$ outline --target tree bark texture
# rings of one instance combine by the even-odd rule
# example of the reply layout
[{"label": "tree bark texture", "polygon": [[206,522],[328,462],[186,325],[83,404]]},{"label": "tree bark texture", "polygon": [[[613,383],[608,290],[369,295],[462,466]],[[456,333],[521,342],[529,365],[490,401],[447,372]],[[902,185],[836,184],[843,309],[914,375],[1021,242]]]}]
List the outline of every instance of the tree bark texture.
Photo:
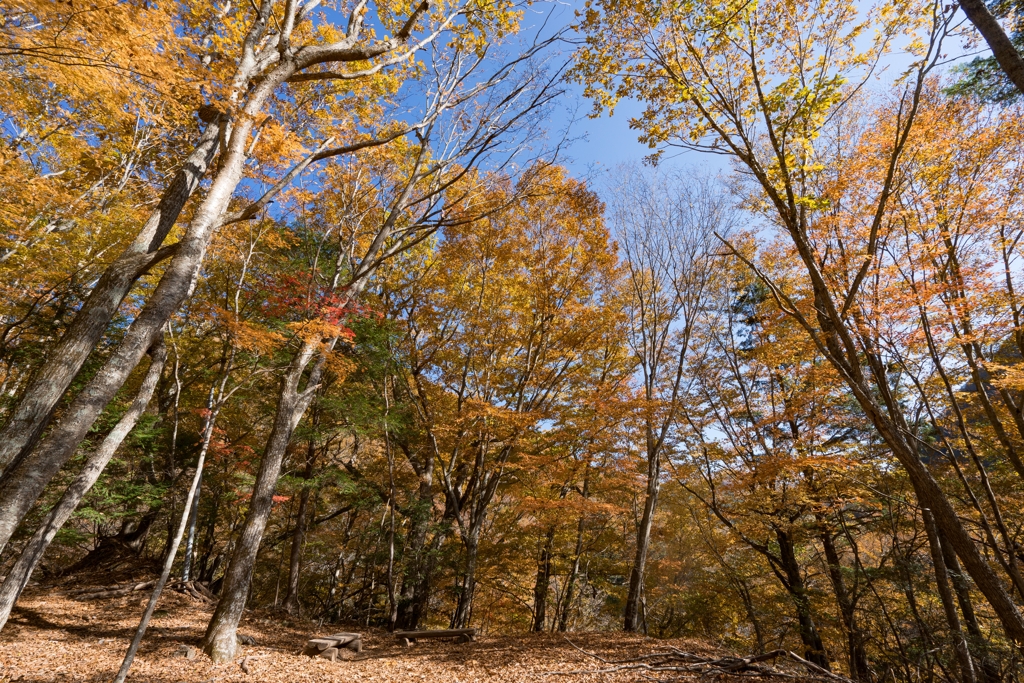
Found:
[{"label": "tree bark texture", "polygon": [[195,148],[164,192],[158,205],[132,243],[104,272],[62,337],[48,353],[46,361],[23,393],[23,398],[0,433],[0,467],[6,476],[7,470],[31,452],[50,420],[58,402],[108,328],[121,303],[137,280],[165,256],[170,256],[170,250],[161,250],[162,245],[185,205],[205,175],[218,149],[219,125],[213,122],[202,132]]},{"label": "tree bark texture", "polygon": [[6,623],[13,607],[52,540],[71,516],[98,478],[124,439],[132,430],[151,399],[157,384],[166,359],[166,349],[162,341],[153,349],[151,364],[130,407],[87,460],[83,468],[22,550],[17,560],[0,586],[0,630]]},{"label": "tree bark texture", "polygon": [[282,608],[289,614],[297,617],[301,611],[298,597],[302,549],[305,540],[306,526],[311,489],[309,482],[312,478],[315,457],[314,442],[311,437],[308,448],[305,468],[303,473],[304,483],[300,492],[300,496],[295,527],[292,538],[289,561],[288,587],[287,592]]},{"label": "tree bark texture", "polygon": [[960,6],[969,20],[978,30],[992,51],[995,58],[999,65],[1019,91],[1024,94],[1024,60],[996,18],[990,12],[984,0],[961,0]]},{"label": "tree bark texture", "polygon": [[643,511],[637,531],[635,555],[631,571],[624,615],[624,631],[635,632],[641,628],[643,618],[640,612],[640,603],[643,593],[646,565],[650,542],[650,537],[660,486],[660,443],[656,443],[652,428],[648,425],[647,434],[647,481]]},{"label": "tree bark texture", "polygon": [[870,681],[871,674],[864,645],[865,638],[857,623],[856,614],[856,600],[847,588],[838,551],[832,534],[826,529],[822,534],[822,543],[831,583],[836,597],[847,638],[847,653],[851,678],[861,681]]},{"label": "tree bark texture", "polygon": [[785,586],[791,597],[797,612],[800,636],[805,649],[805,658],[820,667],[830,671],[829,660],[813,617],[809,596],[796,555],[794,542],[790,534],[777,528],[775,533],[779,546],[779,556],[782,570],[785,576]]},{"label": "tree bark texture", "polygon": [[534,590],[534,610],[532,632],[544,632],[547,618],[546,610],[552,567],[552,551],[556,527],[552,526],[545,535],[545,542],[541,549]]},{"label": "tree bark texture", "polygon": [[951,589],[934,519],[929,510],[923,509],[922,514],[930,550],[936,582],[937,589],[946,619],[963,683],[975,683],[976,679],[974,668],[966,637],[963,632]]},{"label": "tree bark texture", "polygon": [[274,422],[255,481],[248,511],[225,574],[219,602],[205,634],[203,645],[205,652],[216,662],[230,661],[237,650],[236,634],[248,594],[257,554],[272,508],[274,494],[285,454],[293,432],[312,399],[323,364],[323,355],[311,374],[305,390],[300,390],[299,385],[305,369],[320,347],[319,340],[305,341],[282,379]]},{"label": "tree bark texture", "polygon": [[156,289],[109,359],[75,398],[60,421],[40,443],[37,450],[6,470],[0,486],[0,499],[6,504],[0,508],[0,551],[4,547],[25,515],[52,478],[71,456],[100,413],[114,396],[168,321],[177,311],[190,294],[198,276],[206,250],[243,174],[247,142],[256,115],[271,92],[295,70],[282,67],[255,87],[246,106],[239,115],[219,169],[207,195],[197,211]]}]

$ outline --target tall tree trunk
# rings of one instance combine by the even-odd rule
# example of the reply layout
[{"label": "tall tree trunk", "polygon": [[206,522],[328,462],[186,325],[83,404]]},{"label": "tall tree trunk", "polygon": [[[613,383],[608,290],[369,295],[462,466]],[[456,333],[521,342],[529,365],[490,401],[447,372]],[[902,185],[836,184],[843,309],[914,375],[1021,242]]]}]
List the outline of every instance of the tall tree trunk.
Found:
[{"label": "tall tree trunk", "polygon": [[202,480],[200,479],[193,501],[189,515],[182,571],[182,581],[186,582],[191,580],[193,557],[195,553],[195,544],[197,532],[199,505],[202,488]]},{"label": "tall tree trunk", "polygon": [[316,456],[314,437],[310,436],[308,443],[305,467],[303,473],[303,484],[300,492],[300,496],[295,527],[292,538],[289,562],[288,587],[286,596],[282,608],[289,614],[296,616],[300,615],[301,608],[298,597],[301,563],[301,555],[306,533],[308,509],[311,491],[310,481],[312,481]]},{"label": "tall tree trunk", "polygon": [[211,562],[215,541],[215,533],[220,509],[223,486],[217,485],[213,490],[213,497],[202,541],[200,545],[201,550],[197,564],[197,575],[200,581],[211,582],[216,568]]},{"label": "tall tree trunk", "polygon": [[1020,92],[1024,94],[1024,60],[999,22],[990,12],[984,0],[961,0],[960,7],[971,22],[982,35],[1003,71]]},{"label": "tall tree trunk", "polygon": [[795,545],[791,536],[781,529],[776,529],[775,535],[779,545],[779,555],[781,566],[786,578],[786,587],[797,610],[800,636],[805,649],[805,658],[826,670],[830,670],[830,665],[824,645],[813,618],[809,596],[795,552]]},{"label": "tall tree trunk", "polygon": [[424,492],[424,483],[421,476],[420,499],[411,512],[410,528],[406,541],[406,564],[402,580],[402,588],[398,603],[397,627],[406,630],[416,630],[423,616],[429,589],[432,560],[431,550],[427,545],[427,536],[432,506],[432,495],[429,484]]},{"label": "tall tree trunk", "polygon": [[471,531],[466,541],[466,562],[463,574],[461,589],[456,608],[451,620],[451,628],[467,628],[470,621],[472,605],[475,594],[476,582],[476,573],[478,561],[479,537],[479,529],[474,527]]},{"label": "tall tree trunk", "polygon": [[151,364],[130,407],[104,439],[100,445],[88,458],[84,467],[22,550],[17,560],[0,586],[0,630],[4,627],[17,600],[52,540],[77,508],[81,501],[98,479],[103,470],[125,438],[132,430],[151,399],[162,371],[166,358],[166,348],[161,341],[151,352]]},{"label": "tall tree trunk", "polygon": [[113,683],[124,683],[159,599],[167,582],[190,515],[190,511],[202,477],[205,462],[220,406],[214,406],[212,389],[207,406],[207,416],[205,422],[202,441],[194,475],[183,509],[183,513],[165,557],[161,573],[154,587],[145,610]]},{"label": "tall tree trunk", "polygon": [[[586,517],[582,514],[577,523],[577,531],[573,562],[566,582],[566,586],[559,610],[558,621],[558,631],[565,633],[568,629],[568,623],[572,605],[575,598],[574,594],[584,547],[584,535],[586,527]],[[581,494],[584,500],[589,499],[590,489],[590,468],[588,464],[584,471],[584,476]]]},{"label": "tall tree trunk", "polygon": [[841,562],[833,536],[826,528],[821,534],[821,538],[831,583],[836,597],[847,638],[847,652],[851,678],[861,681],[869,681],[871,677],[864,641],[864,636],[857,624],[855,609],[855,600],[848,591],[843,575]]},{"label": "tall tree trunk", "polygon": [[647,426],[647,482],[642,516],[637,531],[636,550],[632,567],[624,615],[624,631],[635,632],[641,627],[642,616],[639,609],[644,587],[644,577],[654,515],[660,488],[660,444],[656,442],[651,425]]},{"label": "tall tree trunk", "polygon": [[310,497],[310,490],[308,486],[304,485],[300,493],[300,497],[295,528],[293,532],[289,560],[289,569],[287,591],[282,607],[289,614],[296,616],[300,615],[301,608],[298,597],[300,579],[302,547],[305,539],[307,510]]},{"label": "tall tree trunk", "polygon": [[0,434],[0,470],[6,472],[32,451],[51,418],[57,404],[107,329],[121,303],[136,281],[154,265],[172,254],[170,249],[161,251],[161,247],[187,201],[199,185],[218,149],[220,126],[215,122],[206,126],[195,147],[164,192],[159,203],[135,239],[104,272],[60,340],[48,351],[46,360],[23,393],[23,398],[13,412]]},{"label": "tall tree trunk", "polygon": [[386,575],[387,591],[389,609],[387,625],[389,631],[394,631],[398,617],[398,600],[396,594],[395,556],[396,528],[396,498],[395,463],[388,421],[390,410],[389,389],[386,377],[383,386],[383,395],[385,406],[383,417],[383,428],[385,452],[388,468],[388,480],[389,484],[388,501],[388,515],[389,519],[388,540],[388,559]]},{"label": "tall tree trunk", "polygon": [[979,625],[970,594],[970,588],[955,554],[943,538],[941,531],[936,531],[948,575],[957,598],[969,639],[968,645],[976,664],[976,676],[979,672],[984,683],[999,683],[1002,679],[998,664],[992,658],[987,641]]},{"label": "tall tree trunk", "polygon": [[236,633],[248,595],[256,558],[272,508],[274,494],[285,454],[293,432],[312,399],[327,357],[322,352],[310,375],[306,388],[300,391],[299,386],[304,371],[321,346],[319,340],[305,341],[282,379],[277,404],[275,419],[255,481],[248,511],[226,572],[219,601],[204,638],[204,650],[216,663],[231,660],[237,649]]},{"label": "tall tree trunk", "polygon": [[1019,646],[1024,644],[1024,619],[998,576],[980,553],[973,539],[964,527],[951,503],[917,455],[891,433],[881,432],[888,444],[900,444],[904,450],[892,449],[907,472],[921,506],[930,509],[938,526],[978,587],[985,596],[999,619],[1008,637]]},{"label": "tall tree trunk", "polygon": [[551,526],[547,532],[538,563],[534,594],[534,610],[532,632],[541,632],[545,631],[547,598],[550,583],[552,559],[552,551],[555,533],[555,527]]},{"label": "tall tree trunk", "polygon": [[429,579],[427,575],[426,538],[426,522],[414,519],[407,540],[406,564],[402,579],[402,584],[398,602],[398,612],[396,622],[396,627],[405,630],[415,630],[419,624],[422,606],[418,599],[421,585],[426,580],[429,586]]},{"label": "tall tree trunk", "polygon": [[578,577],[583,550],[583,542],[585,527],[585,519],[581,516],[577,526],[577,536],[573,562],[566,580],[566,586],[559,610],[558,621],[558,632],[567,632],[570,613],[575,596],[575,588]]},{"label": "tall tree trunk", "polygon": [[399,621],[395,624],[400,628],[415,631],[428,616],[431,587],[436,566],[438,549],[447,537],[447,533],[437,532],[427,545],[423,546],[420,556],[416,560],[417,565],[410,584],[409,594],[411,598],[403,608],[400,601]]},{"label": "tall tree trunk", "polygon": [[239,113],[220,167],[204,200],[198,209],[156,289],[112,355],[74,400],[64,416],[43,440],[36,451],[5,471],[0,487],[0,499],[5,502],[0,508],[0,551],[4,547],[20,522],[51,479],[70,457],[100,413],[114,396],[168,321],[177,311],[194,287],[206,250],[243,174],[247,143],[255,118],[274,89],[294,72],[294,65],[283,64],[270,76],[255,87],[245,108]]},{"label": "tall tree trunk", "polygon": [[412,456],[412,450],[403,448],[409,462],[418,475],[418,486],[417,501],[410,508],[410,528],[406,538],[405,567],[403,575],[402,590],[399,600],[396,627],[408,630],[416,630],[425,615],[429,597],[430,583],[434,560],[433,546],[440,541],[442,534],[437,533],[429,547],[427,540],[434,504],[434,477],[435,457],[432,449],[425,449],[422,462]]},{"label": "tall tree trunk", "polygon": [[975,683],[976,679],[974,668],[966,637],[963,632],[950,586],[936,526],[932,515],[928,509],[924,507],[922,514],[924,525],[928,539],[938,593],[942,604],[963,683]]},{"label": "tall tree trunk", "polygon": [[[1008,638],[1019,646],[1024,645],[1024,619],[1000,578],[979,551],[976,543],[959,518],[952,504],[921,459],[901,405],[889,385],[888,365],[875,350],[872,339],[859,333],[872,327],[864,321],[857,321],[856,290],[850,290],[840,310],[822,273],[800,213],[778,204],[779,211],[810,280],[813,296],[816,325],[793,308],[794,315],[822,353],[841,376],[867,417],[907,474],[919,504],[932,512],[937,525],[996,614]],[[765,281],[776,293],[780,292],[771,281]],[[855,321],[851,322],[845,314],[852,311]]]}]

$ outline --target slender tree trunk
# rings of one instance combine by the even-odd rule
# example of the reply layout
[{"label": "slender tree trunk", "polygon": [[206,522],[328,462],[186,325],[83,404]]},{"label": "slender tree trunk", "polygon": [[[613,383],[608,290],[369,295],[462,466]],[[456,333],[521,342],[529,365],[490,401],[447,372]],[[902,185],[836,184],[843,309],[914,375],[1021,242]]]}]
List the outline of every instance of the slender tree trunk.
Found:
[{"label": "slender tree trunk", "polygon": [[171,255],[171,250],[161,250],[161,246],[187,201],[199,185],[218,149],[219,125],[212,122],[201,134],[195,148],[164,192],[159,203],[133,242],[104,272],[62,337],[47,354],[46,360],[25,391],[22,399],[0,433],[0,467],[5,473],[34,448],[48,423],[58,402],[106,331],[121,303],[139,277],[162,259]]},{"label": "slender tree trunk", "polygon": [[555,533],[555,527],[551,526],[547,532],[539,560],[534,591],[534,615],[532,627],[532,632],[541,632],[545,631],[547,598],[550,583],[552,559],[552,551]]},{"label": "slender tree trunk", "polygon": [[[302,548],[305,540],[307,511],[310,495],[310,488],[305,484],[300,493],[300,497],[295,528],[293,533],[290,551],[287,594],[283,603],[283,609],[288,613],[297,617],[301,611],[298,596],[300,577]],[[311,477],[307,476],[307,480]]]},{"label": "slender tree trunk", "polygon": [[112,355],[74,400],[64,416],[43,440],[36,451],[5,471],[0,487],[0,498],[5,504],[0,509],[0,551],[5,546],[18,525],[50,480],[70,457],[100,413],[117,392],[166,324],[190,294],[198,276],[206,250],[243,174],[248,140],[255,118],[274,89],[294,72],[294,65],[282,64],[273,75],[257,84],[243,111],[239,113],[220,167],[204,200],[198,209],[156,289]]},{"label": "slender tree trunk", "polygon": [[[970,344],[965,343],[961,345],[968,363],[978,399],[988,420],[992,427],[998,441],[1003,447],[1008,459],[1019,476],[1024,480],[1024,462],[1021,458],[1001,419],[987,393],[992,384],[985,380],[984,370],[979,363],[980,353],[976,356],[973,348]],[[997,389],[1004,405],[1010,413],[1018,418],[1014,421],[1018,431],[1018,436],[1024,436],[1023,426],[1018,408],[1008,390],[1004,388]]]},{"label": "slender tree trunk", "polygon": [[192,571],[193,558],[195,551],[195,542],[197,530],[199,506],[202,488],[202,480],[200,479],[189,514],[189,517],[184,555],[182,573],[182,581],[186,582],[190,580]]},{"label": "slender tree trunk", "polygon": [[652,527],[660,486],[660,448],[655,443],[652,428],[648,425],[647,434],[648,471],[643,513],[637,531],[636,550],[632,567],[624,615],[624,631],[635,632],[640,628],[642,619],[639,608],[644,586],[644,577]]},{"label": "slender tree trunk", "polygon": [[197,493],[210,443],[218,410],[213,410],[211,393],[211,402],[208,406],[209,411],[203,435],[203,439],[192,483],[183,508],[183,513],[165,558],[161,574],[154,588],[142,617],[118,673],[113,683],[124,683],[155,609],[156,605],[169,578],[175,557],[182,540],[194,498]]},{"label": "slender tree trunk", "polygon": [[166,360],[166,348],[161,341],[152,351],[151,363],[134,400],[130,407],[87,460],[84,467],[22,550],[17,560],[0,586],[0,630],[5,626],[13,607],[52,540],[77,508],[81,501],[98,479],[107,464],[125,438],[132,430],[151,399]]},{"label": "slender tree trunk", "polygon": [[733,575],[732,578],[733,583],[741,597],[749,621],[754,631],[757,648],[757,654],[763,654],[766,652],[764,632],[761,622],[757,614],[749,588],[744,580],[737,575]]},{"label": "slender tree trunk", "polygon": [[461,589],[456,608],[451,621],[451,628],[467,628],[470,620],[472,605],[475,593],[476,582],[475,577],[478,560],[479,538],[479,529],[473,528],[466,543],[466,550],[467,556],[462,581]]},{"label": "slender tree trunk", "polygon": [[[204,636],[204,650],[216,662],[231,660],[237,648],[236,631],[247,598],[255,561],[272,505],[272,499],[283,458],[295,428],[307,409],[322,375],[328,355],[339,340],[335,338],[324,344],[319,338],[304,341],[283,379],[278,397],[274,425],[261,463],[243,530],[225,575],[221,598]],[[368,264],[379,255],[415,184],[411,181],[404,186],[392,205],[392,210],[362,259],[363,265]],[[295,63],[280,65],[274,72],[276,78],[264,81],[257,88],[264,88],[270,83],[268,94],[295,72]],[[375,266],[364,269],[348,286],[346,294],[349,301],[359,294],[374,270]],[[316,361],[303,391],[298,388],[302,375],[315,355]],[[342,269],[338,267],[331,288],[331,293],[337,290]],[[426,148],[424,144],[420,149],[420,161]]]},{"label": "slender tree trunk", "polygon": [[[981,554],[973,538],[963,525],[949,499],[921,460],[917,448],[908,436],[912,433],[907,424],[902,407],[892,395],[886,365],[874,351],[870,339],[860,338],[862,348],[858,348],[850,323],[842,316],[822,275],[804,227],[782,212],[790,234],[811,281],[819,333],[810,328],[810,321],[803,321],[828,360],[840,374],[877,432],[907,473],[919,504],[931,511],[938,527],[979,589],[983,593],[999,619],[1008,638],[1020,647],[1024,645],[1024,619],[1000,578]],[[865,362],[869,369],[871,380],[865,373]]]},{"label": "slender tree trunk", "polygon": [[320,347],[319,340],[305,341],[282,379],[274,422],[254,485],[249,508],[225,575],[218,604],[204,637],[204,650],[216,663],[231,660],[237,649],[236,633],[248,595],[257,554],[272,508],[274,494],[285,454],[294,430],[312,399],[326,357],[322,353],[310,376],[308,386],[300,392],[299,385],[304,371]]},{"label": "slender tree trunk", "polygon": [[[416,463],[412,457],[407,457],[418,475],[419,482],[417,500],[412,508],[410,518],[410,528],[406,538],[406,562],[398,608],[397,627],[407,630],[416,630],[425,615],[429,592],[434,556],[432,545],[428,546],[427,539],[434,503],[434,453],[427,449],[422,464]],[[439,532],[435,537],[435,544],[441,536]]]},{"label": "slender tree trunk", "polygon": [[864,637],[857,624],[854,599],[849,593],[843,576],[840,558],[832,534],[826,529],[821,533],[821,538],[830,578],[839,608],[847,638],[847,651],[851,678],[861,681],[869,681],[871,677],[864,642]]},{"label": "slender tree trunk", "polygon": [[977,665],[975,673],[980,673],[985,683],[999,683],[1002,679],[998,665],[993,661],[986,638],[982,632],[975,612],[970,594],[970,588],[955,554],[944,540],[940,530],[937,534],[948,574],[958,601],[969,638],[969,648]]},{"label": "slender tree trunk", "polygon": [[[570,613],[575,596],[575,588],[583,552],[583,543],[585,527],[585,521],[582,515],[577,525],[577,536],[573,562],[566,580],[566,586],[559,610],[558,623],[558,632],[567,632]],[[584,489],[586,498],[586,483]]]},{"label": "slender tree trunk", "polygon": [[388,465],[389,485],[388,515],[389,519],[388,542],[388,560],[386,576],[389,609],[388,620],[388,630],[394,632],[398,617],[398,602],[395,586],[395,554],[396,520],[395,512],[396,500],[395,468],[394,455],[389,434],[388,418],[390,410],[387,381],[385,381],[383,389],[385,408],[383,419],[383,425],[386,457]]},{"label": "slender tree trunk", "polygon": [[[573,562],[566,582],[566,586],[559,610],[558,621],[558,631],[565,633],[568,629],[569,616],[575,596],[574,594],[584,548],[584,536],[586,528],[586,517],[582,514],[577,523],[577,531]],[[581,495],[584,500],[589,499],[590,489],[590,468],[588,463],[585,467]]]},{"label": "slender tree trunk", "polygon": [[929,544],[937,588],[948,625],[963,683],[975,683],[976,679],[974,668],[967,642],[963,632],[950,586],[936,526],[933,518],[929,510],[925,507],[922,511],[923,520]]},{"label": "slender tree trunk", "polygon": [[[303,483],[300,493],[300,497],[296,521],[290,552],[288,583],[288,589],[283,605],[285,611],[294,616],[298,616],[302,610],[298,598],[299,585],[301,566],[301,555],[307,529],[307,519],[311,488],[310,483],[313,477],[316,457],[315,438],[311,435],[308,441],[305,465],[303,473]],[[314,410],[313,421],[316,425],[316,415]]]},{"label": "slender tree trunk", "polygon": [[[964,527],[947,497],[915,453],[909,451],[903,443],[904,450],[892,449],[908,473],[920,504],[931,511],[938,526],[978,587],[985,596],[999,619],[1008,637],[1019,646],[1024,644],[1024,619],[997,574],[981,555],[973,539]],[[890,445],[902,443],[897,438],[885,438]],[[888,435],[883,431],[883,439]]]},{"label": "slender tree trunk", "polygon": [[219,515],[223,486],[217,485],[213,490],[213,498],[201,545],[200,555],[197,564],[197,575],[200,581],[211,582],[215,568],[210,562],[215,544],[215,537],[216,527]]},{"label": "slender tree trunk", "polygon": [[786,587],[796,607],[801,640],[805,648],[805,659],[829,671],[830,666],[823,642],[814,622],[809,597],[800,567],[796,558],[794,542],[789,534],[776,528],[776,538],[778,542],[781,565],[787,580]]}]

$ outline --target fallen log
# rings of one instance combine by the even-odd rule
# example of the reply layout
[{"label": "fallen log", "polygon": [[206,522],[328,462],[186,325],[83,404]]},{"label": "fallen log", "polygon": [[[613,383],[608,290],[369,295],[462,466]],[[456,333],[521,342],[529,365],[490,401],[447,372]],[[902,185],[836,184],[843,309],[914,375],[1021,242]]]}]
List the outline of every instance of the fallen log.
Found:
[{"label": "fallen log", "polygon": [[63,590],[58,592],[59,595],[73,596],[90,593],[100,592],[120,589],[126,587],[122,585],[113,585],[109,586],[92,586],[81,588]]},{"label": "fallen log", "polygon": [[[543,672],[545,676],[618,673],[630,671],[641,672],[644,677],[653,681],[675,680],[684,675],[702,677],[730,674],[752,674],[760,677],[771,678],[828,681],[836,683],[855,683],[850,679],[823,668],[790,651],[780,649],[758,655],[743,657],[728,656],[722,657],[705,657],[673,648],[665,652],[657,652],[633,658],[618,660],[609,660],[582,649],[566,638],[570,645],[584,654],[600,661],[604,666],[599,668]],[[792,662],[804,669],[800,672],[786,671],[766,664],[780,659]],[[651,676],[653,674],[670,674],[670,679]]]},{"label": "fallen log", "polygon": [[419,639],[443,639],[452,638],[456,639],[461,643],[466,643],[474,641],[478,630],[474,628],[467,628],[465,629],[423,630],[415,631],[395,631],[394,635],[398,643],[404,647],[408,647]]},{"label": "fallen log", "polygon": [[147,589],[152,587],[155,583],[153,580],[132,585],[119,587],[98,587],[91,589],[81,589],[73,593],[73,599],[77,601],[84,601],[126,596],[133,592]]}]

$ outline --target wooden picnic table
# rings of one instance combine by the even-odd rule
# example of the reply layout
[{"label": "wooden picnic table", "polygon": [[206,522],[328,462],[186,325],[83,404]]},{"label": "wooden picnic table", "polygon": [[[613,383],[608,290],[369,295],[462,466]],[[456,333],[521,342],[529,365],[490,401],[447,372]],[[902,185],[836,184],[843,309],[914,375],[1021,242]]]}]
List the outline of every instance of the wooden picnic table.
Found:
[{"label": "wooden picnic table", "polygon": [[309,656],[318,656],[336,662],[341,649],[346,649],[358,653],[362,651],[361,633],[337,633],[326,636],[310,639],[306,644],[302,654]]}]

